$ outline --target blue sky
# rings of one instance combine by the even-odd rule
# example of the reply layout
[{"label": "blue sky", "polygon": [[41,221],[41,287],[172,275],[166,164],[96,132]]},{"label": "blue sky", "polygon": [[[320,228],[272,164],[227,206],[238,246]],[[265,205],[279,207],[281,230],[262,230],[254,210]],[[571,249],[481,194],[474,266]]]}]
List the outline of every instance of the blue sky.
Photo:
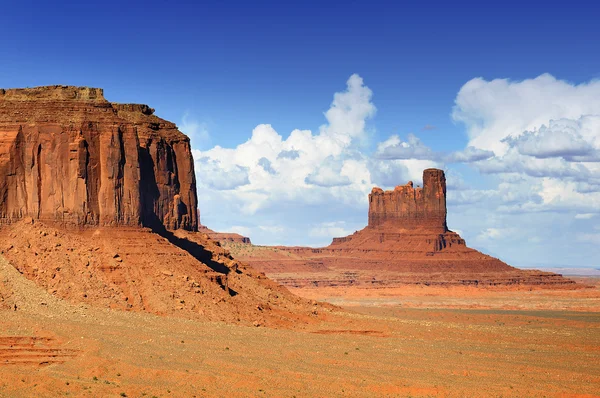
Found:
[{"label": "blue sky", "polygon": [[[149,103],[159,116],[175,122],[192,137],[198,171],[200,204],[203,222],[216,229],[246,232],[259,244],[326,244],[331,237],[361,228],[366,222],[366,194],[372,185],[394,186],[419,177],[421,167],[433,166],[445,168],[455,195],[449,199],[449,226],[460,231],[470,245],[520,266],[556,265],[599,266],[600,172],[595,154],[600,141],[596,115],[600,115],[600,91],[594,83],[600,76],[600,54],[593,45],[600,39],[595,2],[486,2],[355,2],[269,1],[245,2],[202,2],[186,5],[159,1],[70,4],[24,1],[2,3],[0,87],[21,87],[54,84],[101,86],[110,101]],[[494,156],[450,163],[469,146]],[[294,129],[311,130],[301,138],[289,139]],[[278,156],[291,150],[304,154],[295,159]],[[326,111],[349,109],[328,120]],[[550,120],[566,119],[564,123],[550,125]]]}]

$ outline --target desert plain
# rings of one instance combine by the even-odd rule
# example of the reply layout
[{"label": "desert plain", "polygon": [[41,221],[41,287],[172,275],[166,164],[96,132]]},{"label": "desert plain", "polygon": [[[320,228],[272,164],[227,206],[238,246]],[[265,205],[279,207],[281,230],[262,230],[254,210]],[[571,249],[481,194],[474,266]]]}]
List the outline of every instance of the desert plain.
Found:
[{"label": "desert plain", "polygon": [[0,396],[121,396],[136,397],[271,396],[284,397],[339,396],[438,397],[483,396],[596,397],[600,392],[600,284],[598,280],[586,279],[591,288],[574,291],[518,291],[502,292],[468,288],[417,288],[383,294],[357,290],[340,293],[316,289],[293,292],[343,305],[315,320],[310,318],[293,328],[258,327],[220,322],[194,321],[180,317],[95,308],[58,299],[25,278],[1,259],[1,278],[15,293],[19,309],[3,309],[0,321]]}]

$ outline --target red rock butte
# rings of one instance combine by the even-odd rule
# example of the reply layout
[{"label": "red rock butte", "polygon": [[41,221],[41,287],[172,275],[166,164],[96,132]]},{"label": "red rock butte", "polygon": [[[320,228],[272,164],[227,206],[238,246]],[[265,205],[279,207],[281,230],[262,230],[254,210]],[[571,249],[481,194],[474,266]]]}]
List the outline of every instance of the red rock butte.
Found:
[{"label": "red rock butte", "polygon": [[369,218],[368,227],[374,227],[388,223],[395,227],[408,229],[423,228],[442,233],[447,232],[446,215],[446,179],[443,171],[436,169],[426,169],[423,173],[423,187],[414,188],[412,180],[402,186],[398,186],[392,191],[384,191],[380,188],[374,188],[369,196]]},{"label": "red rock butte", "polygon": [[70,86],[51,86],[22,89],[0,89],[0,214],[0,222],[7,223],[26,217],[35,219],[81,225],[108,226],[150,226],[159,223],[170,229],[197,230],[197,202],[195,177],[189,139],[172,123],[153,115],[154,110],[147,105],[110,103],[104,98],[102,89]]},{"label": "red rock butte", "polygon": [[[373,188],[369,198],[368,226],[352,235],[340,238],[334,238],[329,248],[334,249],[362,249],[378,255],[382,252],[401,254],[401,257],[395,256],[389,260],[396,263],[425,256],[447,257],[451,252],[462,252],[462,257],[482,254],[466,247],[465,241],[457,234],[448,229],[446,218],[447,214],[446,201],[446,180],[443,170],[435,169],[426,169],[423,173],[423,187],[414,188],[413,182],[409,181],[406,185],[396,186],[394,190],[385,191],[377,187]],[[497,260],[496,269],[509,267],[505,264]],[[487,257],[484,262],[492,258]],[[453,259],[455,263],[460,259]]]},{"label": "red rock butte", "polygon": [[468,247],[459,234],[448,229],[446,218],[446,180],[443,170],[427,169],[423,173],[423,187],[414,187],[412,181],[388,191],[375,187],[369,196],[368,226],[346,237],[334,238],[329,246],[322,248],[290,247],[276,247],[272,250],[236,250],[237,258],[247,262],[281,283],[291,287],[324,286],[342,286],[387,287],[406,284],[433,285],[513,286],[568,287],[575,286],[574,282],[557,274],[539,271],[526,271],[512,267],[500,260]]}]

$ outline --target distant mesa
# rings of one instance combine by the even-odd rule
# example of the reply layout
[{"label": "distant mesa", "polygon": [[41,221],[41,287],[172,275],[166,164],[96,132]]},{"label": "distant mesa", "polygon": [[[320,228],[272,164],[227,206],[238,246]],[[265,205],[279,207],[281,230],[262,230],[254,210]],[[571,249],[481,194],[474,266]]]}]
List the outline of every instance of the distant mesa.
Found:
[{"label": "distant mesa", "polygon": [[276,247],[276,253],[272,250],[247,250],[233,251],[242,260],[246,261],[278,281],[290,287],[357,286],[377,288],[399,286],[409,284],[443,286],[455,285],[485,287],[573,287],[576,283],[557,274],[533,270],[522,270],[512,267],[498,259],[467,247],[464,239],[457,233],[449,230],[446,219],[446,179],[442,169],[426,169],[423,173],[423,187],[415,187],[411,181],[388,192],[375,187],[369,196],[368,226],[346,237],[335,238],[329,246],[322,248],[290,247]]},{"label": "distant mesa", "polygon": [[251,238],[241,235],[237,233],[218,232],[214,231],[203,225],[200,225],[198,231],[205,234],[210,238],[216,241],[236,243],[247,244],[251,244]]},{"label": "distant mesa", "polygon": [[225,242],[245,244],[251,244],[250,238],[237,233],[217,232],[209,228],[201,223],[200,216],[200,209],[197,209],[198,221],[198,232],[202,233],[206,235],[211,239],[216,241]]}]

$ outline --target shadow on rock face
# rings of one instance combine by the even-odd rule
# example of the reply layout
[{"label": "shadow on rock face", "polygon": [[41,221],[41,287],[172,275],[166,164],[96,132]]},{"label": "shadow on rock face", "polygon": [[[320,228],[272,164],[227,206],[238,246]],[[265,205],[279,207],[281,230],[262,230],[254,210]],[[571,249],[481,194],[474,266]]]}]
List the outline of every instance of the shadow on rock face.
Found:
[{"label": "shadow on rock face", "polygon": [[202,245],[184,238],[177,237],[174,233],[168,230],[159,222],[153,222],[151,226],[152,231],[165,238],[172,244],[187,252],[199,261],[206,265],[214,271],[227,275],[231,271],[228,267],[221,263],[217,262],[212,259],[212,252],[206,249]]}]

